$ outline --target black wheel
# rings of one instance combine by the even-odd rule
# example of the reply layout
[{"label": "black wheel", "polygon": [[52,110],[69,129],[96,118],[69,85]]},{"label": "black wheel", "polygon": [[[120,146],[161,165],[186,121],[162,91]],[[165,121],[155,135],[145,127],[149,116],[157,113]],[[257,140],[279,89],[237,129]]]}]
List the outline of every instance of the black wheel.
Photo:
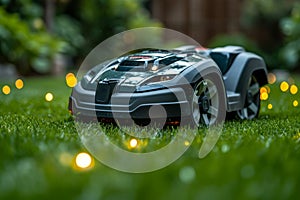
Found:
[{"label": "black wheel", "polygon": [[243,119],[252,119],[258,117],[259,112],[260,108],[260,87],[258,82],[256,78],[252,75],[249,79],[248,85],[246,90],[247,90],[244,106],[245,107],[238,111],[237,110],[237,114],[238,118]]},{"label": "black wheel", "polygon": [[223,115],[225,119],[225,98],[225,93],[221,83],[222,80],[217,80],[220,78],[204,78],[203,80],[199,81],[196,85],[194,89],[192,101],[192,113],[193,123],[197,126],[203,125],[208,126],[213,125],[220,121]]}]

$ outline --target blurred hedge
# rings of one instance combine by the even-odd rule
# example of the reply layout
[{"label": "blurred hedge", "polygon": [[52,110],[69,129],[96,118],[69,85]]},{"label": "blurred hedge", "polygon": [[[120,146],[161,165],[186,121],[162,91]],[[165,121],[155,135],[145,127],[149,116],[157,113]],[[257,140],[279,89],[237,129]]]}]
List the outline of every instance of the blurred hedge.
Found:
[{"label": "blurred hedge", "polygon": [[50,71],[51,63],[53,57],[55,53],[63,51],[67,44],[60,39],[47,33],[45,30],[37,30],[35,31],[31,30],[27,23],[21,20],[19,14],[13,14],[7,13],[4,9],[0,7],[0,62],[5,63],[14,63],[17,67],[18,70],[22,73],[28,72],[31,68],[35,70],[40,73],[45,73]]},{"label": "blurred hedge", "polygon": [[295,68],[300,66],[300,3],[295,3],[290,16],[282,19],[280,24],[284,34],[286,35],[285,42],[286,42],[281,52],[281,55],[284,60],[289,68]]},{"label": "blurred hedge", "polygon": [[[161,26],[158,22],[151,20],[147,12],[142,6],[143,0],[99,0],[45,1],[23,0],[0,0],[0,38],[1,42],[0,47],[0,63],[13,63],[21,73],[26,74],[33,72],[37,72],[42,74],[50,72],[53,65],[53,56],[59,53],[71,58],[71,67],[75,68],[90,51],[101,42],[107,38],[117,33],[133,28],[148,26]],[[53,16],[47,19],[46,12],[49,7],[46,2],[50,3],[52,8]],[[47,27],[47,20],[54,24],[51,28]]]},{"label": "blurred hedge", "polygon": [[241,12],[240,26],[241,28],[240,32],[227,35],[220,35],[216,37],[211,41],[210,46],[218,46],[232,44],[244,46],[248,50],[259,54],[264,58],[269,68],[273,69],[276,68],[280,68],[292,70],[296,70],[300,65],[300,3],[296,0],[245,0]]}]

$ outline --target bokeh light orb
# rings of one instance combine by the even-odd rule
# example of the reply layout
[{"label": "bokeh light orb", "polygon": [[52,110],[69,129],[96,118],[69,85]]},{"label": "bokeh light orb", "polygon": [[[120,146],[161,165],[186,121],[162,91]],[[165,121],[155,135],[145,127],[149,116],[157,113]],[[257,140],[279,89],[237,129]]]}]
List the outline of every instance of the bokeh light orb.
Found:
[{"label": "bokeh light orb", "polygon": [[261,94],[265,92],[266,94],[268,91],[266,87],[262,87],[261,86],[260,91]]},{"label": "bokeh light orb", "polygon": [[270,84],[274,84],[276,81],[276,75],[273,73],[268,73],[268,83]]},{"label": "bokeh light orb", "polygon": [[54,98],[53,94],[49,92],[47,94],[46,92],[45,99],[45,100],[49,102],[53,100]]},{"label": "bokeh light orb", "polygon": [[24,83],[23,80],[19,79],[18,78],[15,82],[15,87],[18,89],[22,89],[24,87]]},{"label": "bokeh light orb", "polygon": [[185,166],[187,167],[182,167],[184,168],[180,169],[179,174],[179,179],[184,183],[189,183],[193,181],[193,179],[194,181],[196,177],[196,173],[194,168],[190,166]]},{"label": "bokeh light orb", "polygon": [[189,146],[190,144],[190,142],[189,141],[185,141],[184,144],[185,146]]},{"label": "bokeh light orb", "polygon": [[84,169],[90,167],[92,164],[92,158],[88,153],[82,152],[78,154],[77,155],[75,159],[75,163],[77,167]]},{"label": "bokeh light orb", "polygon": [[69,77],[74,77],[75,76],[74,73],[70,73],[72,72],[68,73],[67,73],[65,77],[66,81]]},{"label": "bokeh light orb", "polygon": [[267,100],[269,96],[267,92],[263,92],[262,94],[261,92],[260,99],[263,100]]},{"label": "bokeh light orb", "polygon": [[67,86],[72,88],[76,86],[77,82],[77,78],[76,77],[73,73],[68,73],[65,78],[66,80],[66,82]]},{"label": "bokeh light orb", "polygon": [[10,94],[11,90],[9,86],[8,85],[4,85],[2,88],[2,90],[3,94],[7,95]]},{"label": "bokeh light orb", "polygon": [[284,82],[281,82],[280,86],[280,90],[283,92],[285,92],[289,89],[289,85],[286,81],[282,81]]},{"label": "bokeh light orb", "polygon": [[299,105],[298,101],[296,100],[293,101],[293,106],[296,107]]},{"label": "bokeh light orb", "polygon": [[273,107],[273,105],[272,104],[268,104],[267,107],[270,111]]},{"label": "bokeh light orb", "polygon": [[297,94],[298,90],[298,87],[297,86],[293,84],[294,85],[291,85],[290,89],[290,93],[294,95]]},{"label": "bokeh light orb", "polygon": [[134,138],[130,140],[129,144],[131,148],[136,148],[138,144],[138,141]]}]

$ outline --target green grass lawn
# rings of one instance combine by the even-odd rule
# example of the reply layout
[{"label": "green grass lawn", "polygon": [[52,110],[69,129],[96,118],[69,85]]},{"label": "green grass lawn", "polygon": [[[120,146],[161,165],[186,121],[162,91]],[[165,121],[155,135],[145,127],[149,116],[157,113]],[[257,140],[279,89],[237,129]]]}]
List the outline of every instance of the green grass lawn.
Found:
[{"label": "green grass lawn", "polygon": [[[96,160],[89,169],[81,170],[75,166],[74,161],[77,154],[86,151],[81,143],[75,128],[73,120],[67,110],[68,97],[71,91],[65,84],[64,77],[60,78],[43,77],[37,78],[24,79],[24,88],[19,90],[14,87],[13,82],[0,82],[0,88],[5,84],[11,85],[11,92],[8,96],[0,92],[0,199],[110,199],[218,199],[297,199],[300,195],[300,105],[295,108],[292,104],[294,100],[300,101],[300,92],[294,95],[289,92],[280,92],[279,83],[269,85],[270,91],[268,100],[262,102],[260,115],[258,119],[250,121],[229,121],[225,123],[222,134],[217,144],[211,153],[202,160],[197,157],[199,148],[203,137],[200,133],[188,151],[179,159],[168,167],[158,171],[142,174],[132,174],[120,172],[105,166]],[[50,102],[45,101],[45,95],[48,91],[54,95],[54,99]],[[300,83],[300,79],[295,77],[296,85]],[[272,104],[273,108],[268,110],[268,104]]]}]

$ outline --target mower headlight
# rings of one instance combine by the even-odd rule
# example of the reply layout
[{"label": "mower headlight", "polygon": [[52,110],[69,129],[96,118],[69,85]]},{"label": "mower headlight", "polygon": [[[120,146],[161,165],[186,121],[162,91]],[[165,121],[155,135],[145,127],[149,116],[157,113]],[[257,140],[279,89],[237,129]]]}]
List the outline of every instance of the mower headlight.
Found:
[{"label": "mower headlight", "polygon": [[168,81],[173,79],[176,75],[174,74],[172,75],[160,75],[154,76],[146,80],[141,84],[144,85],[149,85],[153,83],[156,83]]}]

